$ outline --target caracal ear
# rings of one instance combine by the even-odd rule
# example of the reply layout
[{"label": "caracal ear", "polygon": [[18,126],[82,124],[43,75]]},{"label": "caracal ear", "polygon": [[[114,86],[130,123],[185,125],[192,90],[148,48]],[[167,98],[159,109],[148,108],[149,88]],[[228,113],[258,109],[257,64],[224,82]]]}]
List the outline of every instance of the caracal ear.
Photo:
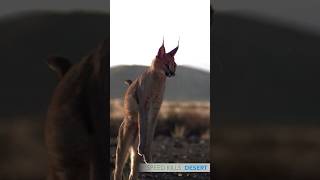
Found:
[{"label": "caracal ear", "polygon": [[130,86],[132,84],[132,80],[126,80],[124,81],[127,86]]},{"label": "caracal ear", "polygon": [[177,47],[168,53],[171,57],[174,57],[179,47],[179,40],[178,43]]},{"label": "caracal ear", "polygon": [[64,75],[70,68],[72,64],[70,63],[68,59],[62,57],[58,57],[54,56],[53,57],[49,57],[47,60],[47,63],[50,69],[57,73],[59,79],[61,79]]},{"label": "caracal ear", "polygon": [[165,53],[164,41],[164,39],[161,47],[160,46],[157,57],[162,58],[163,58],[166,52]]}]

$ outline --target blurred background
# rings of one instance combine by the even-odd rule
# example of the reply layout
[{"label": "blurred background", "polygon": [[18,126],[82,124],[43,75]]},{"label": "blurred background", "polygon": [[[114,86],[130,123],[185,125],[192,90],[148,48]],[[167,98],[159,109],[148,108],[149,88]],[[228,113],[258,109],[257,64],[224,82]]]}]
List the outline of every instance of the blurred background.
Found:
[{"label": "blurred background", "polygon": [[264,1],[244,0],[240,1],[234,0],[216,0],[212,11],[211,40],[212,59],[214,63],[211,77],[214,81],[213,88],[213,104],[215,113],[212,132],[213,133],[211,151],[215,173],[215,179],[261,179],[319,179],[320,147],[320,86],[318,82],[320,77],[320,54],[318,49],[320,44],[320,27],[319,14],[320,2],[313,0],[300,1],[296,0],[274,0]]},{"label": "blurred background", "polygon": [[[213,93],[214,120],[211,124],[211,139],[208,134],[209,122],[208,108],[209,86],[209,74],[206,70],[184,66],[177,68],[177,78],[168,81],[166,96],[168,102],[164,103],[157,132],[157,137],[160,143],[155,146],[159,150],[154,159],[165,159],[171,162],[188,160],[208,162],[208,140],[212,139],[211,154],[214,167],[212,168],[215,179],[319,179],[320,175],[318,170],[320,145],[319,135],[320,99],[320,87],[317,82],[320,76],[319,65],[320,25],[318,19],[319,2],[314,0],[299,1],[295,0],[273,0],[265,1],[243,0],[219,0],[214,2],[214,10],[211,17],[211,53],[212,63],[211,76],[214,80]],[[38,0],[22,1],[6,0],[1,2],[0,11],[0,56],[2,64],[0,68],[0,128],[0,179],[9,180],[17,179],[26,180],[44,179],[46,172],[46,157],[43,139],[43,128],[47,106],[54,88],[58,81],[54,73],[49,70],[45,62],[46,57],[53,54],[67,57],[76,62],[108,35],[109,24],[108,5],[108,1],[68,1],[69,5],[64,1],[43,2]],[[122,98],[125,87],[123,80],[135,76],[145,68],[140,66],[120,66],[110,68],[111,76],[110,83],[116,87],[110,89],[111,100],[111,136],[115,137],[121,117]],[[164,157],[160,153],[161,149],[170,148],[179,153]],[[111,137],[110,146],[115,147],[116,143]],[[181,178],[186,179],[191,175],[183,174]],[[175,47],[175,36],[170,46]]]},{"label": "blurred background", "polygon": [[[110,134],[110,170],[114,168],[115,153],[119,126],[123,120],[123,99],[127,86],[123,81],[129,79],[134,80],[150,66],[162,43],[163,37],[166,51],[169,52],[176,47],[180,37],[180,44],[179,49],[175,56],[175,62],[177,63],[176,76],[172,78],[167,78],[164,99],[158,118],[158,122],[155,133],[155,138],[152,149],[154,162],[161,163],[206,163],[210,162],[209,154],[210,140],[210,45],[210,1],[184,0],[160,0],[156,1],[140,0],[135,1],[125,0],[111,0],[110,37],[111,46],[110,51]],[[140,177],[145,180],[154,179],[168,180],[175,179],[201,179],[206,180],[210,179],[210,173],[141,173]],[[130,169],[127,165],[125,173]]]},{"label": "blurred background", "polygon": [[0,72],[0,148],[0,180],[39,180],[45,179],[47,169],[46,152],[44,145],[43,130],[47,108],[54,88],[58,82],[56,74],[50,71],[46,63],[46,58],[50,55],[60,55],[68,58],[73,62],[77,62],[109,35],[108,31],[109,27],[108,2],[104,0],[84,1],[64,1],[60,0],[51,2],[47,1],[33,0],[26,1],[16,0],[5,0],[0,2],[0,57],[1,61]]}]

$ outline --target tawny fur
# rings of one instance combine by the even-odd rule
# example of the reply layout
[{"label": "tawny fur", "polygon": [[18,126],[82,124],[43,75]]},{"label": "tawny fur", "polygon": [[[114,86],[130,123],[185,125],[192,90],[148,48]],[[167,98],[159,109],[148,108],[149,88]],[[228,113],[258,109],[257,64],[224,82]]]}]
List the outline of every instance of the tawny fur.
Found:
[{"label": "tawny fur", "polygon": [[124,101],[124,119],[119,129],[118,139],[118,143],[116,151],[116,158],[114,174],[114,180],[122,180],[123,168],[129,156],[131,161],[131,168],[129,178],[130,180],[137,179],[138,175],[138,166],[140,162],[152,162],[151,151],[152,144],[154,133],[157,123],[157,116],[161,106],[165,89],[166,77],[170,77],[175,75],[176,65],[174,61],[174,56],[178,49],[177,47],[167,54],[165,51],[164,44],[160,48],[156,57],[149,68],[144,72],[134,81],[125,81],[129,86],[125,94]]},{"label": "tawny fur", "polygon": [[49,168],[47,180],[86,180],[107,179],[107,145],[106,140],[107,136],[106,105],[107,101],[106,90],[106,74],[107,42],[105,41],[94,51],[84,58],[78,63],[73,65],[63,58],[56,58],[52,57],[48,61],[49,66],[56,72],[60,80],[54,91],[48,110],[45,128],[45,141],[48,154],[48,162]]}]

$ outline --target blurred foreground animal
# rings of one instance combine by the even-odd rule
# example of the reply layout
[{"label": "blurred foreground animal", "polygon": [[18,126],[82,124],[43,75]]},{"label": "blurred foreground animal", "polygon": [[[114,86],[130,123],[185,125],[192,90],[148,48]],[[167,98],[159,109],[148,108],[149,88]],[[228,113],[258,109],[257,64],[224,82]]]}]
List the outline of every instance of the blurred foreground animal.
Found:
[{"label": "blurred foreground animal", "polygon": [[137,179],[137,175],[139,162],[151,162],[151,147],[155,129],[157,123],[156,118],[162,103],[163,96],[165,88],[166,77],[171,77],[175,75],[176,65],[174,57],[178,49],[179,45],[167,54],[163,43],[158,52],[150,67],[135,80],[134,81],[128,80],[126,82],[129,86],[125,94],[124,101],[124,119],[119,129],[118,138],[118,142],[116,152],[116,158],[114,174],[114,180],[122,180],[123,169],[129,155],[130,153],[131,165],[131,169],[129,178],[130,180]]},{"label": "blurred foreground animal", "polygon": [[48,154],[48,160],[49,168],[47,180],[94,180],[107,179],[108,164],[107,159],[107,131],[106,110],[107,106],[106,83],[106,75],[107,67],[106,63],[108,55],[107,44],[105,40],[100,46],[78,63],[73,65],[66,59],[61,57],[52,57],[48,59],[48,64],[50,68],[56,72],[60,80],[54,91],[48,110],[45,128],[45,141]]}]

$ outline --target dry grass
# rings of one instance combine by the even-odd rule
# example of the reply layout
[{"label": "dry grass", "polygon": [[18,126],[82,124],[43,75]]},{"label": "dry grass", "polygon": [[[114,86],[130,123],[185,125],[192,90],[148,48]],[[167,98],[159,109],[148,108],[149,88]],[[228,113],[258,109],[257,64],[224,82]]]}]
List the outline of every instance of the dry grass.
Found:
[{"label": "dry grass", "polygon": [[[175,137],[179,137],[200,136],[205,138],[209,138],[208,134],[210,123],[210,106],[209,102],[189,101],[185,102],[165,101],[162,105],[158,117],[158,123],[156,131],[156,135],[166,135]],[[119,99],[114,99],[110,101],[110,136],[113,137],[117,136],[117,131],[123,119],[123,102]]]},{"label": "dry grass", "polygon": [[[0,119],[0,148],[0,180],[41,180],[45,179],[47,168],[47,159],[46,150],[44,144],[44,129],[45,115],[41,116],[24,116],[4,118]],[[174,143],[170,144],[174,139],[168,136],[174,136],[178,138],[194,134],[193,132],[199,131],[202,136],[208,139],[209,107],[209,103],[193,102],[165,102],[161,111],[159,120],[160,120],[158,131],[160,133],[168,135],[163,142],[167,142],[165,140],[170,139],[170,141],[166,143],[174,148]],[[118,100],[111,101],[111,112],[110,131],[114,138],[117,133],[118,128],[122,120],[122,102]],[[113,146],[114,147],[116,142],[112,139],[110,139]],[[206,149],[208,150],[202,154],[208,154],[209,148]],[[201,144],[206,147],[210,145],[207,144]],[[181,147],[188,146],[183,144],[182,143]],[[188,148],[179,148],[183,150]],[[164,144],[159,144],[160,146]],[[193,155],[192,157],[197,157]]]},{"label": "dry grass", "polygon": [[1,119],[0,138],[0,180],[16,180],[20,179],[27,180],[38,180],[45,178],[47,165],[46,162],[46,151],[44,146],[43,135],[44,118],[40,117],[16,117],[10,118]]},{"label": "dry grass", "polygon": [[[158,123],[156,129],[152,150],[154,162],[167,163],[173,163],[208,162],[210,161],[209,157],[210,125],[210,106],[209,102],[198,102],[194,101],[182,102],[174,102],[164,101],[158,116]],[[111,110],[110,119],[110,161],[110,169],[114,169],[116,142],[117,144],[116,138],[119,127],[123,119],[123,101],[118,99],[110,100],[110,112]],[[139,175],[145,180],[160,179],[164,180],[179,179],[193,179],[206,180],[210,179],[210,173],[143,173]]]},{"label": "dry grass", "polygon": [[245,128],[244,127],[224,128],[213,129],[214,133],[214,143],[211,147],[211,151],[216,171],[216,179],[232,180],[235,179],[272,179],[276,180],[285,179],[297,180],[312,179],[319,179],[320,175],[319,168],[320,162],[320,158],[319,154],[320,150],[320,127],[256,127]]}]

